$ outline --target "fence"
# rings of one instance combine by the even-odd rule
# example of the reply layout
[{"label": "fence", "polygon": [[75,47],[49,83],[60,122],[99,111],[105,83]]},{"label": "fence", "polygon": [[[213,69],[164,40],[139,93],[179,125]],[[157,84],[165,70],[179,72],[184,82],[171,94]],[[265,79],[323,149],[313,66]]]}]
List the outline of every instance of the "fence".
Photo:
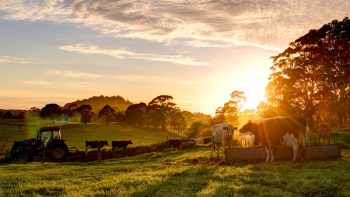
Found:
[{"label": "fence", "polygon": [[[318,160],[337,159],[341,158],[340,146],[337,142],[337,135],[332,133],[328,134],[323,134],[310,136],[308,137],[309,141],[306,145],[304,159],[307,160]],[[225,150],[225,158],[226,162],[230,164],[241,161],[256,162],[266,161],[266,153],[265,149],[261,147],[257,147],[243,148],[243,142],[240,143],[238,143],[238,146],[233,148],[229,148]],[[274,156],[276,160],[292,160],[293,156],[293,152],[292,148],[278,146],[274,148]]]}]

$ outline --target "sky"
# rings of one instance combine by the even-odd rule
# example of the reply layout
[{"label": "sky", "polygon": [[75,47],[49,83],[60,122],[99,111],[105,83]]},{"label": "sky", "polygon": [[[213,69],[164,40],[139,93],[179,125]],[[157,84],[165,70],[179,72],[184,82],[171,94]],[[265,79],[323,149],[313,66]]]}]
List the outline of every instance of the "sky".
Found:
[{"label": "sky", "polygon": [[268,82],[269,70],[272,65],[270,57],[283,51],[292,41],[305,34],[311,29],[319,28],[324,24],[336,19],[341,21],[350,11],[350,0],[344,0],[229,0],[225,1],[221,0],[138,0],[132,1],[114,0],[0,0],[0,109],[28,109],[33,106],[41,108],[48,103],[57,103],[61,105],[79,99],[102,95],[108,96],[119,95],[133,102],[148,102],[157,96],[163,94],[172,95],[176,104],[184,110],[214,114],[216,108],[229,100],[231,91],[240,90],[245,92],[247,99],[244,109],[254,109],[264,97],[264,90]]}]

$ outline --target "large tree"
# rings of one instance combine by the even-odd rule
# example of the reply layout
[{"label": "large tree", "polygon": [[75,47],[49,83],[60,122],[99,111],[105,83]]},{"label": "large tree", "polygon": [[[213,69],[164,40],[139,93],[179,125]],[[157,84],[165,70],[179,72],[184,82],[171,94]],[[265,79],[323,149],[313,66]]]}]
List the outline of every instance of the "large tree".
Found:
[{"label": "large tree", "polygon": [[80,120],[83,124],[87,124],[91,119],[94,114],[92,111],[92,107],[89,105],[81,105],[77,110],[80,114]]},{"label": "large tree", "polygon": [[162,95],[158,96],[148,103],[147,112],[147,121],[149,125],[155,128],[161,128],[162,130],[166,130],[167,123],[171,113],[178,110],[175,103],[172,102],[173,98],[172,96],[166,95]]},{"label": "large tree", "polygon": [[349,83],[350,75],[350,21],[347,17],[340,21],[335,20],[319,29],[313,30],[291,43],[287,49],[277,55],[272,57],[274,65],[270,68],[272,72],[269,78],[269,83],[267,87],[267,96],[269,104],[278,110],[280,114],[304,116],[308,121],[310,127],[314,128],[320,119],[341,125],[350,118],[350,114],[346,107],[350,105],[350,87]]},{"label": "large tree", "polygon": [[115,111],[111,106],[107,105],[105,105],[99,112],[99,118],[105,121],[106,123],[107,126],[111,120],[112,121],[115,116]]},{"label": "large tree", "polygon": [[212,125],[225,122],[229,122],[231,123],[238,124],[238,114],[240,110],[241,110],[246,99],[244,92],[235,90],[231,93],[231,97],[230,100],[225,103],[222,107],[218,107],[216,111],[216,115],[211,121]]},{"label": "large tree", "polygon": [[185,118],[183,114],[180,110],[176,111],[175,111],[171,113],[170,112],[169,123],[170,126],[173,130],[178,132],[179,135],[180,131],[184,131],[186,129],[187,123]]},{"label": "large tree", "polygon": [[42,109],[40,113],[40,114],[42,118],[54,118],[52,119],[58,118],[61,114],[61,107],[57,104],[51,103],[53,104],[48,104],[43,108]]},{"label": "large tree", "polygon": [[126,121],[130,124],[132,124],[138,127],[140,127],[143,125],[146,113],[147,107],[148,106],[144,103],[141,103],[137,104],[133,104],[129,106],[128,107],[125,112],[125,117]]}]

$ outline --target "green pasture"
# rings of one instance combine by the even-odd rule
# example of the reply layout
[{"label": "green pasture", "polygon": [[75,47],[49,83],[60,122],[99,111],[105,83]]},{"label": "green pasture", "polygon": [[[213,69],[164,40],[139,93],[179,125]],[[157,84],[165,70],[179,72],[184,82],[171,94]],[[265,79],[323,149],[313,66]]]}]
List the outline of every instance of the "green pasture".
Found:
[{"label": "green pasture", "polygon": [[[253,164],[241,163],[234,165],[219,165],[219,160],[213,161],[209,160],[210,152],[209,146],[200,146],[186,150],[149,153],[137,156],[98,162],[81,163],[77,162],[71,163],[35,163],[0,165],[0,196],[149,196],[281,196],[350,196],[350,152],[349,148],[350,142],[350,130],[340,130],[336,132],[342,148],[342,159],[335,161],[310,161],[295,164],[291,162],[257,163]],[[133,146],[153,144],[165,140],[167,136],[176,137],[177,136],[159,131],[133,128],[117,124],[112,124],[108,126],[101,124],[92,124],[84,125],[76,123],[63,124],[62,130],[64,138],[68,140],[68,145],[83,148],[85,140],[104,139],[109,141],[116,140],[126,140],[130,139],[134,142]],[[40,126],[56,124],[58,122],[44,121],[23,124],[21,121],[13,121],[5,122],[0,123],[0,136],[6,136],[19,140],[25,137],[24,129],[33,129]]]}]

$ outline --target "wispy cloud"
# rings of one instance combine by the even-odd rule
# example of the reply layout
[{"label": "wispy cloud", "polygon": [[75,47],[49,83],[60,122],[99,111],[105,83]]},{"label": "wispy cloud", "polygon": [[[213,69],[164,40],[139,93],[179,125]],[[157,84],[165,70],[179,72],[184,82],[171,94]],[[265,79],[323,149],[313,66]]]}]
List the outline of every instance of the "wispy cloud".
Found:
[{"label": "wispy cloud", "polygon": [[0,64],[10,63],[21,64],[30,64],[33,63],[29,60],[21,58],[6,56],[0,56]]},{"label": "wispy cloud", "polygon": [[190,40],[192,41],[187,41],[186,40],[185,45],[194,47],[199,48],[207,48],[212,47],[219,48],[223,48],[232,46],[232,43],[219,41],[215,41],[207,40],[208,41],[200,40]]},{"label": "wispy cloud", "polygon": [[40,86],[47,86],[52,85],[52,83],[48,81],[32,80],[23,80],[25,81],[21,81],[21,83],[29,85]]},{"label": "wispy cloud", "polygon": [[115,58],[120,59],[128,58],[135,59],[139,59],[151,61],[155,61],[168,62],[176,64],[184,65],[197,66],[202,66],[207,65],[207,63],[201,62],[194,59],[190,57],[181,55],[162,55],[143,53],[138,53],[120,49],[102,49],[96,46],[92,45],[72,44],[74,45],[63,45],[59,47],[62,50],[87,54],[91,54],[108,55]]},{"label": "wispy cloud", "polygon": [[102,77],[102,75],[98,74],[82,72],[77,71],[63,70],[48,70],[44,72],[47,74],[52,75],[65,77],[79,79],[81,78],[94,79]]},{"label": "wispy cloud", "polygon": [[[350,0],[335,0],[331,3],[327,0],[302,1],[298,0],[242,0],[220,1],[201,0],[197,1],[177,0],[167,0],[151,1],[137,0],[133,1],[121,0],[62,0],[40,1],[8,0],[0,2],[1,17],[10,20],[21,20],[65,22],[81,24],[106,34],[121,37],[130,37],[165,42],[169,40],[185,38],[204,41],[214,39],[231,43],[253,43],[276,47],[283,47],[310,29],[315,28],[334,19],[341,19],[349,12]],[[206,46],[218,47],[217,43],[212,43]]]},{"label": "wispy cloud", "polygon": [[164,76],[146,75],[116,75],[112,77],[118,80],[133,82],[151,82],[162,83],[181,84],[189,84],[187,85],[193,84],[197,84],[201,81],[183,79],[171,77]]},{"label": "wispy cloud", "polygon": [[51,88],[68,89],[75,89],[90,88],[90,85],[92,84],[85,82],[54,82],[50,81],[34,80],[22,80],[24,81],[20,81],[20,83],[25,84],[31,86],[45,88]]}]

